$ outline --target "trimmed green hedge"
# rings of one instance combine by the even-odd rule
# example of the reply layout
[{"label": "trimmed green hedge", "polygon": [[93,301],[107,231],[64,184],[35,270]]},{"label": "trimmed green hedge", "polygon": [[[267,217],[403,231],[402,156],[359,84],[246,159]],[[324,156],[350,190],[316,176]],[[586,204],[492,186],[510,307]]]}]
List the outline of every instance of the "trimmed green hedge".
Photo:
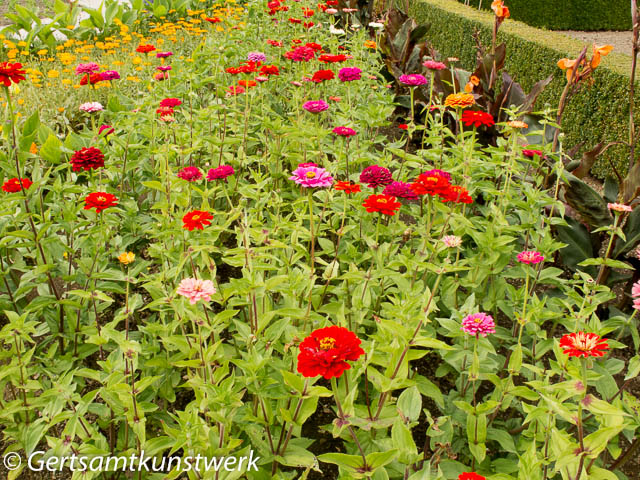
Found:
[{"label": "trimmed green hedge", "polygon": [[[511,18],[525,23],[531,26],[553,30],[583,30],[587,31],[608,30],[631,30],[631,10],[629,0],[508,0],[504,3],[510,10]],[[491,0],[470,0],[469,4],[476,7],[481,3],[481,8],[490,9]]]},{"label": "trimmed green hedge", "polygon": [[[571,99],[563,118],[564,145],[566,150],[584,141],[581,152],[593,148],[599,141],[628,141],[628,88],[631,57],[612,52],[603,59],[593,76],[594,84],[590,87],[586,85]],[[536,82],[553,74],[554,78],[537,100],[536,109],[543,109],[546,103],[555,109],[566,81],[565,73],[557,67],[557,61],[563,57],[576,58],[585,44],[558,33],[537,29],[513,20],[506,20],[499,30],[499,42],[505,41],[507,48],[505,70],[528,92]],[[455,0],[412,0],[409,13],[420,24],[428,22],[431,26],[426,38],[440,54],[442,58],[459,57],[461,67],[471,71],[475,65],[476,51],[472,33],[478,29],[483,45],[490,45],[493,22],[493,14],[460,4]],[[608,162],[609,158],[623,174],[627,172],[628,150],[625,146],[613,146],[599,158],[591,173],[601,178],[613,174]],[[635,104],[640,105],[640,92]],[[640,114],[635,124],[640,124]]]}]

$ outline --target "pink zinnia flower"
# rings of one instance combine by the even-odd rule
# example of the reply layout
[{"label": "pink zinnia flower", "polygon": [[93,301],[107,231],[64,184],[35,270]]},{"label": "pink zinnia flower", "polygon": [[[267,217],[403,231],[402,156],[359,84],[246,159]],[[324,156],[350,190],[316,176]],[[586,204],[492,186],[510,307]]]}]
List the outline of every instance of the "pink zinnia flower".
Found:
[{"label": "pink zinnia flower", "polygon": [[462,244],[462,240],[460,237],[452,235],[447,235],[442,238],[442,242],[449,248],[454,248],[458,247]]},{"label": "pink zinnia flower", "polygon": [[410,200],[414,200],[418,198],[418,195],[413,192],[410,187],[410,184],[408,183],[397,181],[393,181],[385,187],[382,193],[383,194],[396,197],[397,198],[402,198]]},{"label": "pink zinnia flower", "polygon": [[99,128],[98,134],[101,135],[104,133],[105,136],[112,134],[115,130],[112,126],[108,125],[104,124],[106,125],[101,125]]},{"label": "pink zinnia flower", "polygon": [[82,104],[79,106],[79,110],[89,113],[99,112],[100,111],[104,110],[104,109],[103,105],[98,102],[89,102]]},{"label": "pink zinnia flower", "polygon": [[188,278],[181,281],[176,293],[189,299],[190,304],[194,305],[201,299],[207,302],[211,301],[211,295],[215,294],[216,290],[211,280],[204,280],[192,278]]},{"label": "pink zinnia flower", "polygon": [[303,104],[304,109],[311,113],[318,113],[328,110],[329,106],[325,101],[321,100],[315,101],[309,101]]},{"label": "pink zinnia flower", "polygon": [[173,70],[171,69],[173,68],[169,65],[164,65],[166,66],[157,66],[156,69],[161,72],[165,72]]},{"label": "pink zinnia flower", "polygon": [[387,168],[381,167],[377,165],[373,165],[365,168],[361,173],[359,178],[360,182],[368,184],[368,188],[376,188],[380,186],[385,186],[389,184],[393,181],[391,173]]},{"label": "pink zinnia flower", "polygon": [[76,75],[89,74],[97,72],[100,68],[100,67],[97,63],[93,62],[89,63],[83,64],[79,64],[76,68],[75,73]]},{"label": "pink zinnia flower", "polygon": [[120,75],[117,71],[112,70],[109,70],[102,72],[99,74],[102,81],[107,81],[118,80],[121,78]]},{"label": "pink zinnia flower", "polygon": [[167,58],[173,55],[173,53],[169,51],[167,52],[160,52],[156,53],[156,57],[159,58]]},{"label": "pink zinnia flower", "polygon": [[311,60],[311,59],[315,57],[315,50],[309,47],[303,46],[298,46],[293,51],[289,51],[284,54],[285,58],[295,61],[299,62],[303,61],[307,62]]},{"label": "pink zinnia flower", "polygon": [[476,336],[481,335],[485,338],[490,333],[495,333],[495,324],[492,317],[483,312],[469,315],[462,320],[462,325],[461,330],[471,335]]},{"label": "pink zinnia flower", "polygon": [[293,174],[289,179],[305,188],[330,187],[333,182],[333,177],[323,168],[315,166],[306,166],[308,167],[299,166],[293,173]]},{"label": "pink zinnia flower", "polygon": [[631,292],[631,295],[633,299],[633,308],[637,310],[640,310],[640,280],[633,284]]},{"label": "pink zinnia flower", "polygon": [[407,74],[399,76],[399,80],[402,84],[413,87],[423,85],[427,83],[427,78],[420,74]]},{"label": "pink zinnia flower", "polygon": [[190,166],[191,167],[186,167],[179,171],[177,175],[180,178],[189,182],[193,182],[201,179],[202,175],[201,171],[196,167]]},{"label": "pink zinnia flower", "polygon": [[316,163],[312,162],[305,162],[307,163],[302,163],[298,165],[299,169],[301,167],[318,167],[318,165]]},{"label": "pink zinnia flower", "polygon": [[211,181],[219,179],[225,179],[235,173],[235,171],[233,167],[229,165],[220,165],[219,167],[210,169],[207,174],[207,181]]},{"label": "pink zinnia flower", "polygon": [[343,67],[338,73],[339,79],[343,82],[347,82],[361,79],[362,70],[356,67]]},{"label": "pink zinnia flower", "polygon": [[339,127],[335,127],[332,131],[337,135],[345,137],[349,137],[354,136],[356,135],[356,131],[353,129],[348,127],[342,126],[337,126]]},{"label": "pink zinnia flower", "polygon": [[423,63],[424,68],[425,67],[431,70],[442,70],[446,69],[446,65],[444,63],[431,60],[428,60]]},{"label": "pink zinnia flower", "polygon": [[633,208],[628,205],[616,203],[608,203],[607,205],[610,210],[613,210],[619,212],[632,212]]},{"label": "pink zinnia flower", "polygon": [[544,261],[544,257],[540,253],[536,251],[523,251],[517,255],[517,260],[523,263],[530,264],[536,264]]},{"label": "pink zinnia flower", "polygon": [[533,159],[536,155],[541,158],[544,156],[542,151],[535,149],[524,149],[523,148],[522,153],[525,157]]}]

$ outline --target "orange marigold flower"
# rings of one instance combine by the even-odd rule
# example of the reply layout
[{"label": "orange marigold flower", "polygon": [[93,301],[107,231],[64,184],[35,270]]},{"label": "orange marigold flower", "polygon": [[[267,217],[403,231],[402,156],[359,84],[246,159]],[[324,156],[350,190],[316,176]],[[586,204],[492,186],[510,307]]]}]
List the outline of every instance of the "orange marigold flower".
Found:
[{"label": "orange marigold flower", "polygon": [[448,95],[445,101],[445,106],[453,108],[467,108],[476,103],[475,102],[473,95],[468,93],[457,93]]},{"label": "orange marigold flower", "polygon": [[377,47],[377,45],[375,41],[371,40],[368,40],[364,42],[364,46],[365,48],[376,49]]}]

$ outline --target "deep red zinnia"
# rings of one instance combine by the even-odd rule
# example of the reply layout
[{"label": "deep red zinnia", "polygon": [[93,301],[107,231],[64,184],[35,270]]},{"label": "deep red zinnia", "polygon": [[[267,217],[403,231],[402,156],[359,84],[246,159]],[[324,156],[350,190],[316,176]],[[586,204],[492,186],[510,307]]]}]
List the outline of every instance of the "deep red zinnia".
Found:
[{"label": "deep red zinnia", "polygon": [[365,207],[367,212],[371,213],[375,212],[387,215],[392,216],[401,208],[401,203],[397,202],[395,197],[384,194],[377,195],[373,194],[368,197],[362,205]]},{"label": "deep red zinnia", "polygon": [[572,357],[601,357],[604,355],[604,351],[609,349],[609,345],[605,339],[594,333],[584,332],[576,332],[578,333],[565,334],[561,339],[559,344],[564,353]]},{"label": "deep red zinnia", "polygon": [[486,480],[486,478],[485,477],[474,472],[464,472],[458,476],[458,480]]},{"label": "deep red zinnia", "polygon": [[314,73],[312,77],[312,81],[316,83],[320,83],[324,81],[334,79],[335,75],[333,71],[331,70],[319,70]]},{"label": "deep red zinnia", "polygon": [[305,377],[313,377],[321,375],[326,379],[341,377],[345,370],[352,368],[346,361],[356,361],[365,351],[360,347],[361,341],[354,333],[343,327],[331,326],[313,331],[310,336],[304,339],[299,346],[298,362],[297,371]]},{"label": "deep red zinnia", "polygon": [[114,195],[104,192],[95,192],[89,194],[85,199],[84,209],[87,210],[95,208],[97,214],[108,208],[118,205],[118,198]]},{"label": "deep red zinnia", "polygon": [[70,160],[74,172],[82,170],[86,171],[99,168],[104,167],[104,155],[100,149],[95,147],[91,147],[87,148],[83,148],[73,154]]},{"label": "deep red zinnia", "polygon": [[0,83],[7,87],[11,86],[11,82],[18,84],[25,79],[26,71],[22,69],[22,63],[16,63],[2,62],[0,65]]},{"label": "deep red zinnia", "polygon": [[20,180],[17,178],[11,178],[5,182],[2,186],[2,190],[8,193],[14,193],[18,192],[22,190],[21,185],[26,191],[33,183],[27,178],[23,178]]},{"label": "deep red zinnia", "polygon": [[195,229],[203,230],[205,226],[210,225],[213,218],[211,214],[205,211],[194,210],[189,212],[183,216],[183,228],[191,231]]}]

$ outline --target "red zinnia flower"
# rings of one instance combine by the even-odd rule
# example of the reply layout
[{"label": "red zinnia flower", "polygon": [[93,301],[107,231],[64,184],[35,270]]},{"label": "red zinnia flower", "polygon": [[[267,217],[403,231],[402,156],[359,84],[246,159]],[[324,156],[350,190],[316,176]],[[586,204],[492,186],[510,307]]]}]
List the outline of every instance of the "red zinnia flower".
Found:
[{"label": "red zinnia flower", "polygon": [[82,170],[86,171],[99,168],[104,166],[104,155],[99,148],[93,147],[83,148],[73,154],[70,160],[74,172]]},{"label": "red zinnia flower", "polygon": [[303,8],[303,16],[307,18],[312,17],[314,14],[315,13],[313,9],[305,8]]},{"label": "red zinnia flower", "polygon": [[334,187],[336,190],[343,191],[347,194],[356,193],[361,191],[361,189],[360,185],[356,183],[352,183],[349,181],[338,181],[335,185]]},{"label": "red zinnia flower", "polygon": [[323,63],[337,63],[346,61],[348,59],[347,55],[343,54],[334,55],[330,54],[323,54],[319,56],[318,60]]},{"label": "red zinnia flower", "polygon": [[33,184],[28,178],[23,178],[19,181],[18,178],[13,178],[6,181],[2,186],[2,190],[8,193],[15,193],[21,191],[22,189],[20,185],[26,190]]},{"label": "red zinnia flower", "polygon": [[320,52],[324,49],[323,48],[320,44],[313,42],[309,42],[305,44],[305,46],[311,48],[316,51]]},{"label": "red zinnia flower", "polygon": [[227,90],[229,96],[230,95],[238,95],[244,93],[245,91],[244,87],[232,85],[233,86],[229,86]]},{"label": "red zinnia flower", "polygon": [[275,65],[263,65],[260,69],[260,74],[263,75],[274,75],[279,76],[279,68]]},{"label": "red zinnia flower", "polygon": [[401,205],[402,204],[396,201],[395,197],[383,194],[379,195],[373,194],[368,197],[362,205],[366,208],[366,211],[370,213],[375,212],[391,216],[395,215],[395,212],[400,209]]},{"label": "red zinnia flower", "polygon": [[278,47],[282,47],[283,46],[283,42],[269,39],[268,41],[267,39],[267,43],[272,46]]},{"label": "red zinnia flower", "polygon": [[164,98],[160,103],[160,107],[168,107],[173,108],[181,105],[182,103],[179,99],[175,98]]},{"label": "red zinnia flower", "polygon": [[87,210],[94,208],[96,209],[96,213],[100,213],[107,208],[114,206],[116,206],[118,202],[118,198],[114,195],[104,192],[95,192],[89,194],[85,199],[85,204],[84,209]]},{"label": "red zinnia flower", "polygon": [[194,210],[184,215],[183,220],[183,227],[190,231],[196,229],[203,230],[205,225],[210,225],[213,218],[211,214],[205,211]]},{"label": "red zinnia flower", "polygon": [[486,480],[486,478],[474,472],[464,472],[458,476],[458,480]]},{"label": "red zinnia flower", "polygon": [[218,17],[206,17],[205,20],[206,21],[213,24],[218,23],[220,23],[222,20]]},{"label": "red zinnia flower", "polygon": [[333,71],[331,70],[319,70],[314,73],[312,77],[312,81],[316,83],[320,83],[324,81],[334,79],[335,75]]},{"label": "red zinnia flower", "polygon": [[136,52],[143,53],[147,53],[156,50],[156,47],[152,45],[148,44],[144,45],[140,45],[136,48]]},{"label": "red zinnia flower", "polygon": [[254,81],[252,80],[241,80],[239,81],[238,82],[238,86],[239,85],[246,88],[254,87],[258,84]]},{"label": "red zinnia flower", "polygon": [[0,65],[0,83],[7,87],[11,86],[11,82],[17,84],[24,80],[25,80],[26,71],[22,70],[22,63],[16,63],[2,62]]},{"label": "red zinnia flower", "polygon": [[289,18],[288,21],[293,24],[301,24],[302,22],[302,20],[294,18]]},{"label": "red zinnia flower", "polygon": [[104,80],[100,73],[91,73],[93,74],[89,74],[83,75],[80,81],[79,85],[83,86],[89,84],[94,85]]},{"label": "red zinnia flower", "polygon": [[316,24],[313,22],[305,22],[304,21],[303,26],[308,29],[314,26]]},{"label": "red zinnia flower", "polygon": [[420,174],[418,178],[410,187],[412,191],[418,195],[435,195],[447,192],[449,190],[450,184],[449,179],[435,171],[431,171]]},{"label": "red zinnia flower", "polygon": [[578,332],[576,333],[566,334],[561,339],[559,344],[565,354],[574,357],[591,357],[602,357],[604,354],[604,350],[608,350],[609,346],[605,339],[594,333],[582,332]]},{"label": "red zinnia flower", "polygon": [[399,124],[398,127],[399,129],[406,130],[408,129],[408,124]]},{"label": "red zinnia flower", "polygon": [[346,361],[356,361],[365,351],[360,347],[361,341],[354,333],[343,327],[331,326],[313,331],[310,336],[304,339],[299,346],[298,362],[297,371],[305,377],[313,377],[321,375],[326,379],[341,377],[345,370],[352,368]]},{"label": "red zinnia flower", "polygon": [[451,185],[446,191],[438,193],[439,197],[443,202],[447,202],[451,201],[455,203],[462,203],[469,204],[473,203],[473,199],[469,195],[467,189],[461,186],[457,185]]},{"label": "red zinnia flower", "polygon": [[484,126],[488,128],[494,126],[495,122],[491,114],[481,111],[477,111],[465,110],[461,116],[461,120],[464,125],[468,127],[472,125],[479,129],[480,126]]}]

